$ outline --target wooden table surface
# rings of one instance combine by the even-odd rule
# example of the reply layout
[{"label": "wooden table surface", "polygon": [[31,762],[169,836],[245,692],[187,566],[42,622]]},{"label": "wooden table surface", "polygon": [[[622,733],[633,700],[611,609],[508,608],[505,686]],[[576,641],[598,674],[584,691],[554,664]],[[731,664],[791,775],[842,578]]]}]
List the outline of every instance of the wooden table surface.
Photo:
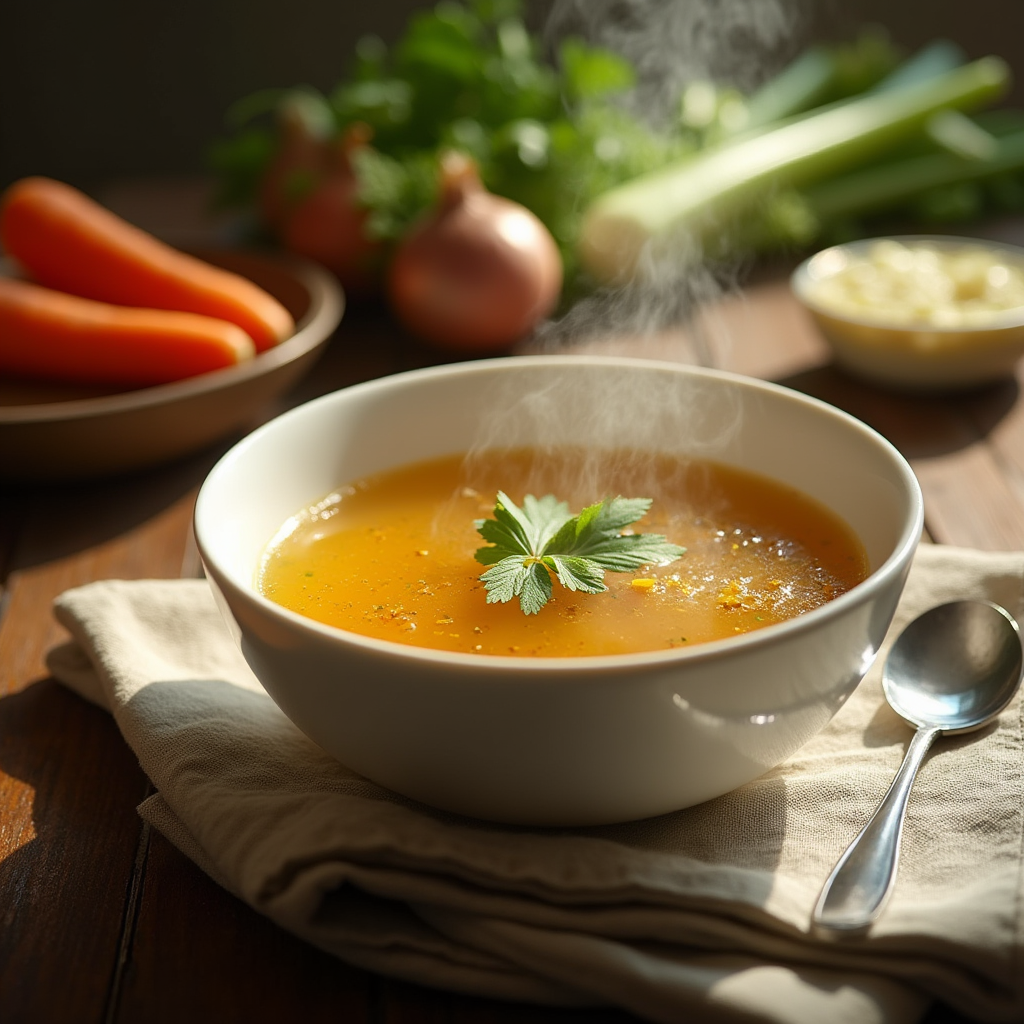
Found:
[{"label": "wooden table surface", "polygon": [[[634,1018],[615,1010],[565,1011],[490,1002],[393,981],[350,967],[288,935],[217,886],[159,834],[148,829],[134,809],[152,790],[110,717],[47,677],[43,656],[64,636],[50,615],[51,601],[66,588],[103,578],[175,577],[192,569],[188,529],[196,491],[216,457],[237,438],[227,438],[222,445],[181,462],[115,479],[74,484],[0,486],[0,1020],[14,1022],[238,1022],[343,1021],[355,1024],[412,1024],[416,1022],[565,1024],[626,1022]],[[935,542],[997,550],[1024,548],[1024,407],[1018,382],[1012,380],[954,397],[907,397],[860,383],[831,367],[826,349],[789,293],[783,268],[763,271],[713,313],[713,345],[718,365],[795,387],[845,409],[879,430],[909,458],[924,488],[927,532]],[[403,334],[379,307],[349,310],[321,362],[298,388],[264,416],[337,387],[441,359]],[[686,358],[681,340],[669,337],[652,346],[639,341],[596,344],[597,349]],[[929,1024],[966,1019],[938,1005],[928,1015]],[[1024,242],[1024,225],[1001,225],[999,236]]]}]

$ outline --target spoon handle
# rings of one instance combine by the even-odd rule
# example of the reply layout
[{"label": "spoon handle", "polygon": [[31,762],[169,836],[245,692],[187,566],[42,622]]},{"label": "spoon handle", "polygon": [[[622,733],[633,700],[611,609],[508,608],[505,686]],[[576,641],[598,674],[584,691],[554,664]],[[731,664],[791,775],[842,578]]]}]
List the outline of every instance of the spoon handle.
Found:
[{"label": "spoon handle", "polygon": [[893,886],[896,874],[903,821],[911,789],[918,770],[933,741],[942,731],[935,727],[918,729],[914,735],[903,761],[888,790],[870,819],[842,856],[825,883],[813,913],[812,924],[823,935],[838,937],[862,933],[879,914]]}]

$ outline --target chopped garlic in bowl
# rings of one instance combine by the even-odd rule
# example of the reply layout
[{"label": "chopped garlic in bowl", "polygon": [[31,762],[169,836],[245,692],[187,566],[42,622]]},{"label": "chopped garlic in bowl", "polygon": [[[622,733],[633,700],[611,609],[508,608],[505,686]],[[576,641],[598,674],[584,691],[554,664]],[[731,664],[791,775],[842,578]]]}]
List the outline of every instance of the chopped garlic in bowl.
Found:
[{"label": "chopped garlic in bowl", "polygon": [[882,319],[887,323],[922,324],[943,327],[989,324],[994,314],[1024,307],[1024,262],[1008,258],[1006,254],[981,245],[968,245],[962,249],[938,248],[928,242],[880,239],[861,253],[838,253],[842,267],[815,284],[809,293],[811,298],[836,312]]},{"label": "chopped garlic in bowl", "polygon": [[1024,348],[1024,250],[996,243],[957,237],[915,237],[871,239],[826,249],[803,263],[792,276],[793,289],[834,349],[837,362],[858,375],[887,384],[916,389],[937,389],[977,385],[1011,374]]}]

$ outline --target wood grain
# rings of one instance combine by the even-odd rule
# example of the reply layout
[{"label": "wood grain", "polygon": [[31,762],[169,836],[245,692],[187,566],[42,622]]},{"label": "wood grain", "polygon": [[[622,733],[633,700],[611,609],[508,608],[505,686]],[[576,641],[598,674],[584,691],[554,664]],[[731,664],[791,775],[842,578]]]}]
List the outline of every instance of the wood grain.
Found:
[{"label": "wood grain", "polygon": [[340,1021],[363,1024],[371,1021],[372,977],[294,938],[214,883],[157,832],[150,837],[142,895],[132,937],[131,954],[110,1018],[113,1023],[144,1021],[148,1024],[177,1024],[184,1021],[250,1022],[254,1024],[300,1020],[305,1024],[326,1024]]},{"label": "wood grain", "polygon": [[3,926],[0,930],[0,1003],[5,1021],[103,1021],[124,923],[125,901],[142,830],[135,808],[150,787],[110,716],[46,678],[45,653],[66,638],[49,611],[54,598],[67,588],[109,577],[176,576],[193,499],[191,490],[170,499],[165,480],[141,479],[59,493],[44,488],[4,503],[2,520],[14,541],[8,553],[4,612],[0,627],[0,886]]}]

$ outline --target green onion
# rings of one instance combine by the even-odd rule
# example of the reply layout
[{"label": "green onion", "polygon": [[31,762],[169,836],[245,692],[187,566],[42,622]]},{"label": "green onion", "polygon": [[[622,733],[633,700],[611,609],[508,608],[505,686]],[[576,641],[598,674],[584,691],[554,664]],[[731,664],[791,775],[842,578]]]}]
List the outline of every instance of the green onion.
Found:
[{"label": "green onion", "polygon": [[720,247],[740,211],[769,191],[780,186],[800,186],[859,165],[923,128],[941,110],[978,108],[1003,93],[1011,80],[1006,63],[997,57],[987,57],[923,82],[845,101],[763,133],[723,145],[628,182],[600,196],[584,215],[578,247],[582,263],[599,282],[622,282],[643,272],[645,251],[681,260],[694,259]]}]

